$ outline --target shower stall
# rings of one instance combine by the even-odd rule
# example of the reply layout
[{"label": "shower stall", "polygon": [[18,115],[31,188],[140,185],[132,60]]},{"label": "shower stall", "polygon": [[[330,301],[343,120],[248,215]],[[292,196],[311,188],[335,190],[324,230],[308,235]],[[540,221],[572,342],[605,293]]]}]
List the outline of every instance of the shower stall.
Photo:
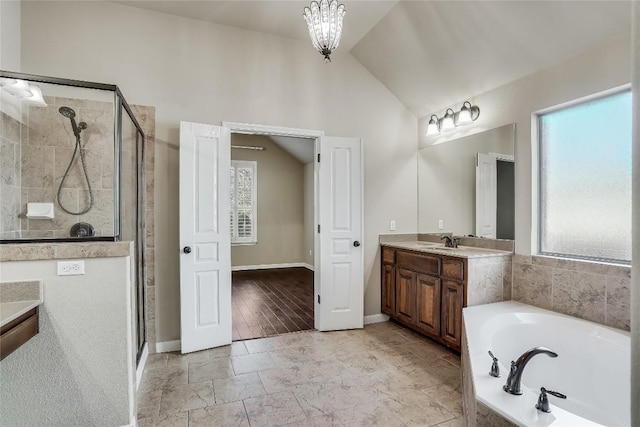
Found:
[{"label": "shower stall", "polygon": [[131,260],[135,273],[138,358],[145,343],[144,297],[144,191],[145,187],[144,164],[145,135],[131,108],[116,85],[88,82],[0,71],[0,244],[27,243],[114,241],[134,241],[135,259]]}]

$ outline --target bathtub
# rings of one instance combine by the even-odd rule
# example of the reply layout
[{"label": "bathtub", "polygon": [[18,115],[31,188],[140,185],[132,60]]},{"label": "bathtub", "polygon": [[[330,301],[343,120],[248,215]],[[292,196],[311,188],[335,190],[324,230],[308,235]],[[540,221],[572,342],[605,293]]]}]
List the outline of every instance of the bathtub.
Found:
[{"label": "bathtub", "polygon": [[[504,419],[521,426],[580,426],[630,426],[630,333],[512,301],[465,308],[463,312],[466,343],[468,352],[468,363],[476,400]],[[537,346],[547,347],[559,354],[555,359],[542,354],[535,356],[525,368],[522,378],[522,396],[516,396],[506,393],[502,388],[508,375],[510,363],[526,351]],[[552,413],[542,413],[535,408],[541,386],[565,394],[569,397],[564,400],[549,396]],[[495,378],[489,375],[492,360],[487,353],[490,349],[499,360],[501,378]]]}]

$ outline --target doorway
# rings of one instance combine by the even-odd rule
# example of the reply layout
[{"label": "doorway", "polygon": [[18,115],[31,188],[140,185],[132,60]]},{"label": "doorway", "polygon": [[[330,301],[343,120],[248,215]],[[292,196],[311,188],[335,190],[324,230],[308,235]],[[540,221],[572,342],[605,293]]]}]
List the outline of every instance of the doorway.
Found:
[{"label": "doorway", "polygon": [[363,146],[361,138],[325,136],[323,132],[288,128],[225,122],[220,126],[181,121],[180,132],[180,290],[181,324],[181,352],[187,353],[230,344],[232,340],[231,218],[230,205],[231,134],[282,136],[311,139],[315,141],[313,168],[314,193],[313,250],[314,328],[320,331],[363,328],[364,263],[362,246],[363,226]]},{"label": "doorway", "polygon": [[272,135],[231,133],[230,198],[230,219],[232,287],[232,340],[236,341],[266,337],[314,329],[314,163],[315,139]]}]

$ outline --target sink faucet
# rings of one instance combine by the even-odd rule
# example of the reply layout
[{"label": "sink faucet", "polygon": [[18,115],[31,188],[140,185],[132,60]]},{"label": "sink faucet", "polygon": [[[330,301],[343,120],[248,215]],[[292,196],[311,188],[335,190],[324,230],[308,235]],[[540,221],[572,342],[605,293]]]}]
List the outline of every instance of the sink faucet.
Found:
[{"label": "sink faucet", "polygon": [[442,237],[441,235],[441,240],[445,240],[445,247],[456,248],[458,247],[459,239],[453,237],[448,235],[443,235]]},{"label": "sink faucet", "polygon": [[511,361],[511,368],[506,383],[503,387],[504,390],[509,393],[515,395],[522,395],[521,386],[521,379],[525,367],[533,357],[539,354],[545,354],[554,358],[558,356],[558,354],[548,348],[542,347],[537,347],[524,352],[515,362]]}]

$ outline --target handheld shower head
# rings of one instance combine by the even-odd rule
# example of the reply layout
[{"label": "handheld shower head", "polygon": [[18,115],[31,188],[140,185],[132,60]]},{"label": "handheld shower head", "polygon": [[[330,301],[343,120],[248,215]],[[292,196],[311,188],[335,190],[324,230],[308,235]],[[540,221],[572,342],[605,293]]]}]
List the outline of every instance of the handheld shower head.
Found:
[{"label": "handheld shower head", "polygon": [[75,120],[76,114],[74,110],[65,106],[59,108],[60,114],[70,119],[74,135],[78,138],[80,137],[80,132],[88,127],[85,122],[82,122],[78,125]]},{"label": "handheld shower head", "polygon": [[59,108],[59,110],[60,114],[67,118],[74,119],[76,115],[75,111],[69,107],[63,106]]}]

